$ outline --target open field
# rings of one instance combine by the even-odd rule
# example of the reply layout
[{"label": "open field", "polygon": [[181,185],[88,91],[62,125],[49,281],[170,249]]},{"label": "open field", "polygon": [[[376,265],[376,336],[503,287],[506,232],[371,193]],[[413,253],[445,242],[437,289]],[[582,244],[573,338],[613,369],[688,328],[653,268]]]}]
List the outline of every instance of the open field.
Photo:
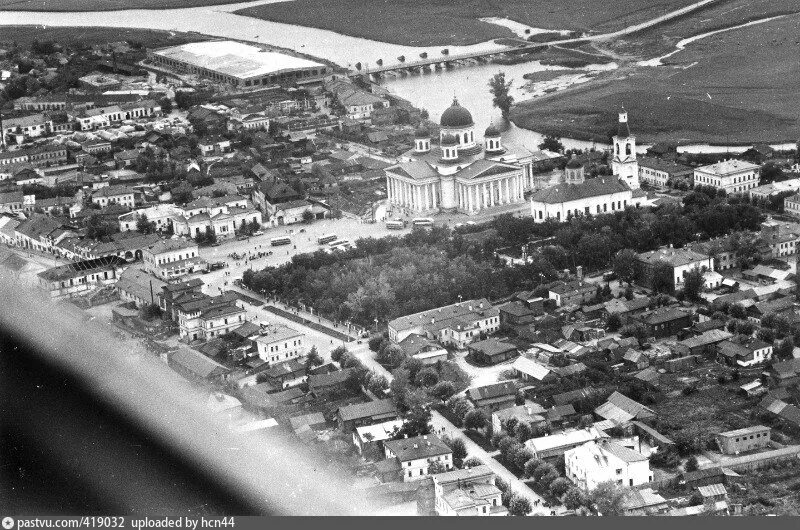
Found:
[{"label": "open field", "polygon": [[800,70],[797,59],[800,55],[800,14],[761,24],[717,34],[695,42],[666,60],[665,66],[647,67],[630,64],[610,73],[601,75],[594,81],[551,95],[526,102],[514,108],[511,118],[517,125],[560,136],[607,141],[613,129],[618,108],[623,105],[629,110],[632,129],[642,142],[666,141],[751,142],[793,141],[800,136],[800,122],[797,109],[800,104],[800,93],[795,89],[800,83]]},{"label": "open field", "polygon": [[409,46],[462,45],[474,44],[496,38],[516,36],[508,28],[478,20],[485,17],[507,18],[536,28],[604,32],[618,30],[691,4],[694,0],[652,0],[645,2],[638,0],[563,0],[556,2],[549,0],[498,0],[494,2],[471,0],[456,2],[449,0],[297,0],[247,8],[236,13],[282,23],[310,26],[348,35]]},{"label": "open field", "polygon": [[628,54],[638,57],[651,58],[673,50],[675,43],[682,39],[716,30],[733,27],[755,20],[800,12],[800,4],[795,0],[720,0],[691,13],[671,20],[659,25],[608,43],[608,47],[622,54]]},{"label": "open field", "polygon": [[0,10],[62,12],[87,11],[109,11],[135,9],[166,9],[185,8],[218,5],[237,3],[242,0],[0,0]]},{"label": "open field", "polygon": [[25,46],[29,45],[33,40],[46,41],[53,41],[63,45],[73,45],[77,43],[88,45],[105,44],[118,41],[135,41],[143,43],[147,48],[154,48],[177,45],[188,42],[205,40],[209,37],[198,34],[181,33],[143,29],[121,28],[56,27],[45,27],[37,25],[29,26],[3,26],[0,30],[0,42],[9,41]]}]

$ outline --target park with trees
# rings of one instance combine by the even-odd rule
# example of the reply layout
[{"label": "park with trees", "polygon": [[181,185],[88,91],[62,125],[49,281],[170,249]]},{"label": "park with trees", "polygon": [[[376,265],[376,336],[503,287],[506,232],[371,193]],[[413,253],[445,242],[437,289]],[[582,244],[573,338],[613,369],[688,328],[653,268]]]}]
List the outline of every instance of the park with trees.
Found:
[{"label": "park with trees", "polygon": [[[453,229],[445,227],[414,231],[401,237],[365,238],[356,241],[356,248],[333,254],[321,252],[294,256],[286,265],[245,272],[242,283],[254,291],[278,296],[290,303],[302,300],[322,315],[337,321],[352,321],[366,328],[374,325],[375,319],[383,323],[400,316],[454,303],[459,299],[482,298],[497,299],[519,290],[537,290],[558,278],[557,271],[581,266],[588,272],[613,268],[624,282],[631,284],[637,272],[630,265],[634,254],[669,245],[679,248],[693,241],[713,238],[735,231],[757,230],[764,212],[745,199],[723,196],[705,189],[696,189],[684,198],[683,204],[667,204],[651,209],[631,209],[602,215],[573,218],[562,224],[554,222],[536,223],[533,218],[502,215],[484,224]],[[553,237],[553,243],[540,249],[527,264],[510,266],[495,257],[495,251],[502,248],[523,246],[530,241]],[[671,292],[672,282],[659,282],[660,276],[656,270],[655,291]],[[467,233],[482,233],[482,238],[466,238]]]}]

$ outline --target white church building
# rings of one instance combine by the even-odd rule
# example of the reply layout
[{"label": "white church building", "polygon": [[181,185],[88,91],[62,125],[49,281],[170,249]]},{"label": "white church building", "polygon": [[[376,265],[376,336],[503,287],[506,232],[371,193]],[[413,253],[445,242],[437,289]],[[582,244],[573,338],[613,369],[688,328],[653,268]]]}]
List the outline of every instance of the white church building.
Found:
[{"label": "white church building", "polygon": [[415,148],[403,156],[404,162],[385,169],[389,203],[414,212],[456,211],[473,214],[486,209],[505,205],[523,203],[527,171],[519,157],[506,151],[499,131],[493,125],[487,128],[484,135],[484,144],[480,145],[476,140],[472,115],[454,99],[453,104],[443,112],[440,121],[440,132],[438,145],[432,144],[431,133],[423,126],[415,132]]},{"label": "white church building", "polygon": [[611,158],[612,176],[600,176],[589,179],[585,178],[583,165],[574,159],[567,163],[563,182],[551,187],[537,191],[531,197],[531,213],[536,222],[544,222],[551,218],[561,223],[574,216],[593,215],[616,212],[631,206],[639,206],[645,203],[646,197],[639,189],[639,176],[635,137],[630,134],[627,113],[623,110],[619,113],[618,132],[613,138]]}]

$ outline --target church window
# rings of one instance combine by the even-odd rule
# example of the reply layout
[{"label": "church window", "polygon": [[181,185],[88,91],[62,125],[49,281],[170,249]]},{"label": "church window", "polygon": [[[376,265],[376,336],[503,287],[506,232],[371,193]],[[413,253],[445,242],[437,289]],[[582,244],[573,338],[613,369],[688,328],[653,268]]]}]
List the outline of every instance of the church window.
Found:
[{"label": "church window", "polygon": [[631,155],[631,144],[629,143],[627,144],[626,145],[626,155]]},{"label": "church window", "polygon": [[466,133],[464,133],[463,139],[463,143],[468,143],[468,134]]},{"label": "church window", "polygon": [[620,153],[620,147],[618,143],[616,146],[616,154],[619,155]]}]

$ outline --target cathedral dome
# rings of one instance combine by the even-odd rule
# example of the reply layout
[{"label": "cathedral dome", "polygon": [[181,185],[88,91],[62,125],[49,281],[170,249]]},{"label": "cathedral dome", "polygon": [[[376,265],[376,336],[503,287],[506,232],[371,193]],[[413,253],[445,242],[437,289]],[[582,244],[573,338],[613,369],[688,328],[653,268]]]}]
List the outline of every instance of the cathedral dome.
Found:
[{"label": "cathedral dome", "polygon": [[484,137],[487,138],[491,138],[500,137],[501,135],[498,129],[492,124],[485,130]]},{"label": "cathedral dome", "polygon": [[458,144],[458,140],[452,135],[448,134],[446,134],[441,137],[440,144],[442,146],[453,146]]},{"label": "cathedral dome", "polygon": [[471,113],[465,108],[461,106],[455,98],[452,105],[443,112],[440,121],[440,126],[445,127],[456,128],[469,127],[474,124]]}]

